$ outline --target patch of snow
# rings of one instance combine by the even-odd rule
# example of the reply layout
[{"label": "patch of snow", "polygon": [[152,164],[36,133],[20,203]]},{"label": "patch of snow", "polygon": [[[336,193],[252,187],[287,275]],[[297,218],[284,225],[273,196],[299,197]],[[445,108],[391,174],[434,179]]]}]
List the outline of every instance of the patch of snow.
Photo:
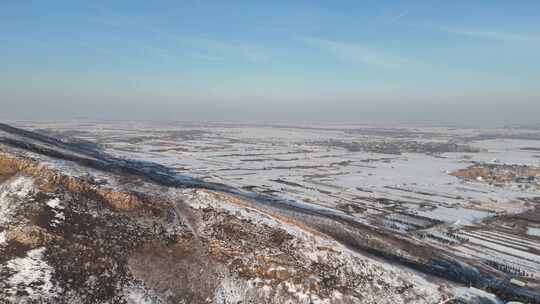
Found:
[{"label": "patch of snow", "polygon": [[482,303],[489,303],[484,301],[491,301],[492,304],[503,304],[505,303],[494,295],[490,293],[484,291],[473,287],[466,288],[466,287],[455,288],[455,293],[457,298],[463,300],[472,301],[476,300],[478,301],[482,300]]},{"label": "patch of snow", "polygon": [[216,291],[214,297],[214,303],[242,303],[246,298],[246,294],[249,288],[247,283],[240,282],[240,281],[229,278],[224,278],[221,282],[221,284]]},{"label": "patch of snow", "polygon": [[29,194],[34,190],[34,186],[33,182],[30,178],[21,176],[17,177],[17,178],[7,185],[7,189],[11,194],[12,195],[20,197],[25,197]]},{"label": "patch of snow", "polygon": [[528,235],[535,236],[539,236],[540,238],[540,228],[537,228],[529,227],[527,233]]},{"label": "patch of snow", "polygon": [[60,224],[65,220],[65,216],[63,212],[61,210],[65,209],[63,208],[65,207],[60,204],[60,200],[58,198],[54,198],[54,199],[49,200],[46,204],[54,211],[55,215],[54,219],[52,219],[51,224],[53,227]]},{"label": "patch of snow", "polygon": [[420,215],[441,221],[453,223],[454,226],[458,227],[464,225],[468,225],[476,223],[490,216],[494,215],[493,213],[482,211],[470,209],[462,208],[450,208],[441,206],[431,211],[421,211],[417,213]]},{"label": "patch of snow", "polygon": [[19,176],[6,182],[0,186],[0,225],[6,224],[10,222],[15,213],[15,211],[19,204],[25,199],[35,190],[33,180],[27,177]]},{"label": "patch of snow", "polygon": [[141,286],[130,286],[123,289],[123,293],[127,304],[158,304],[163,302],[156,295],[149,291],[148,291]]},{"label": "patch of snow", "polygon": [[55,287],[51,280],[54,269],[46,263],[43,258],[45,247],[42,247],[28,251],[26,257],[11,259],[3,265],[4,270],[13,273],[7,280],[4,289],[2,293],[7,296],[9,301],[19,302],[32,301],[45,301],[51,299],[55,292]]},{"label": "patch of snow", "polygon": [[64,207],[60,205],[60,200],[58,198],[54,198],[54,199],[49,200],[46,204],[50,207],[54,209],[64,209]]},{"label": "patch of snow", "polygon": [[61,221],[65,220],[65,216],[64,214],[60,212],[61,213],[56,213],[55,216],[56,219],[61,220],[63,220]]},{"label": "patch of snow", "polygon": [[6,232],[5,231],[1,231],[3,232],[0,232],[0,246],[6,244],[7,242]]}]

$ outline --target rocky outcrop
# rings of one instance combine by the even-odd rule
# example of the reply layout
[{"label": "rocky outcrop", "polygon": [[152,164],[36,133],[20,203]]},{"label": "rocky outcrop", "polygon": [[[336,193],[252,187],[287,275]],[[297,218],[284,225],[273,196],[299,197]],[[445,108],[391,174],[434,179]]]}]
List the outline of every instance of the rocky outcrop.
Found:
[{"label": "rocky outcrop", "polygon": [[46,191],[53,191],[59,187],[63,187],[71,192],[84,194],[88,196],[93,196],[117,210],[130,211],[147,208],[150,211],[155,211],[154,207],[144,203],[142,199],[133,194],[124,193],[105,187],[99,187],[95,185],[90,181],[86,181],[80,178],[65,175],[40,164],[38,162],[5,154],[0,154],[0,175],[12,175],[16,173],[20,173],[34,178],[38,187]]},{"label": "rocky outcrop", "polygon": [[[67,176],[31,160],[15,156],[1,155],[2,173],[12,175],[4,183],[17,183],[21,179],[34,188],[14,193],[1,193],[12,210],[10,217],[0,229],[2,240],[0,247],[0,297],[10,303],[28,303],[43,301],[58,303],[133,303],[138,298],[141,303],[321,303],[435,303],[443,295],[426,293],[425,286],[416,286],[408,281],[408,275],[397,270],[388,270],[364,258],[344,253],[337,243],[323,245],[318,239],[327,237],[320,233],[310,234],[313,229],[253,208],[241,199],[205,190],[185,190],[181,193],[162,195],[160,186],[150,186],[152,200],[94,184],[76,177]],[[171,199],[185,199],[183,208],[175,208]],[[280,226],[288,227],[296,232],[283,230]],[[146,212],[158,208],[161,212]],[[7,187],[0,191],[19,188]]]}]

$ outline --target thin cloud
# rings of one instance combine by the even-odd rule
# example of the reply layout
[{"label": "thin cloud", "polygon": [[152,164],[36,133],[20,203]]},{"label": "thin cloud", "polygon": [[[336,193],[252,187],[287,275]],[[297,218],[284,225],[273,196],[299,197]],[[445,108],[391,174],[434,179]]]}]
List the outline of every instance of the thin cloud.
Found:
[{"label": "thin cloud", "polygon": [[135,16],[128,16],[116,14],[102,8],[99,17],[90,19],[89,21],[112,27],[131,30],[139,30],[168,41],[178,44],[178,48],[174,50],[172,47],[160,48],[150,44],[145,48],[146,50],[153,49],[160,52],[156,53],[169,55],[173,53],[183,54],[193,59],[203,61],[214,62],[235,59],[245,61],[251,63],[264,63],[269,61],[275,57],[274,52],[266,48],[248,43],[242,42],[234,43],[205,38],[190,36],[172,32],[152,25],[149,20],[143,20]]},{"label": "thin cloud", "polygon": [[200,52],[192,52],[194,53],[190,53],[189,55],[192,59],[197,60],[213,62],[217,62],[224,61],[224,58],[220,56],[208,54]]},{"label": "thin cloud", "polygon": [[246,61],[252,63],[264,63],[269,61],[275,57],[274,53],[262,47],[241,42],[237,43],[227,43],[210,39],[205,39],[189,37],[179,37],[177,41],[200,51],[202,53],[212,57],[221,58],[234,58]]},{"label": "thin cloud", "polygon": [[387,16],[383,17],[383,23],[390,25],[395,23],[399,21],[401,19],[409,15],[410,11],[411,10],[407,9],[401,11],[396,14],[389,16]]},{"label": "thin cloud", "polygon": [[309,45],[330,54],[343,61],[358,64],[365,64],[385,68],[397,68],[407,63],[401,58],[385,54],[380,51],[371,49],[355,43],[342,42],[316,38],[303,38],[302,40]]},{"label": "thin cloud", "polygon": [[437,29],[444,32],[457,35],[485,39],[501,41],[526,42],[540,42],[540,36],[531,35],[525,34],[512,33],[495,31],[491,31],[475,30],[463,28],[443,27],[438,27]]}]

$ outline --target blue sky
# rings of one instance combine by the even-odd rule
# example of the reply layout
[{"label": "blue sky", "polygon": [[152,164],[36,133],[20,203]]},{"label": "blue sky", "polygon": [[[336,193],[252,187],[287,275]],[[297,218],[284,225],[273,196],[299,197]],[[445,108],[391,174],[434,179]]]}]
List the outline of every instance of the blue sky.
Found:
[{"label": "blue sky", "polygon": [[377,117],[393,120],[435,119],[459,120],[464,108],[471,109],[471,118],[488,107],[497,121],[508,122],[520,116],[533,121],[540,112],[540,1],[280,1],[46,1],[4,1],[0,2],[0,100],[9,110],[3,116],[48,118],[81,116],[156,119],[279,119],[358,120]]}]

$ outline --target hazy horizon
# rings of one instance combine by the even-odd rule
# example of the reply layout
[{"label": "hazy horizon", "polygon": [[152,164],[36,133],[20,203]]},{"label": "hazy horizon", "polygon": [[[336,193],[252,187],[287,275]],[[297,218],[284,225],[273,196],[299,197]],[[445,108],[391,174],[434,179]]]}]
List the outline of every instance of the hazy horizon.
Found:
[{"label": "hazy horizon", "polygon": [[273,1],[269,3],[242,1],[211,3],[196,1],[149,3],[143,2],[78,4],[67,1],[21,3],[12,0],[1,4],[0,90],[1,120],[94,119],[197,121],[274,121],[428,123],[486,126],[537,122],[540,111],[540,2],[470,1],[450,1],[399,1],[383,4],[376,1],[343,1],[328,3],[320,1]]}]

